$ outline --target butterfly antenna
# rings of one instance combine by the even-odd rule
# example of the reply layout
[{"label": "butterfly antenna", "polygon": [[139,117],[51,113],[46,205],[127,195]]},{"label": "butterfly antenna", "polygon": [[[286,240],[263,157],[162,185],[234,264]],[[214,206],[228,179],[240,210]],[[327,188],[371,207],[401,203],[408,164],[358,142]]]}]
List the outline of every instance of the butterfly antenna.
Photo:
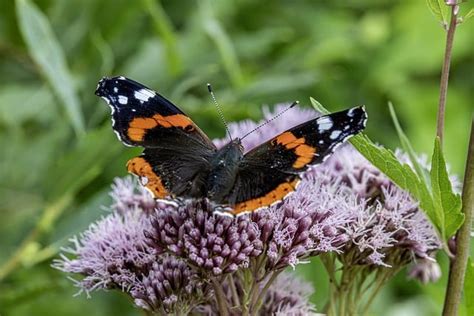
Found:
[{"label": "butterfly antenna", "polygon": [[241,140],[243,139],[252,133],[269,123],[278,118],[286,112],[298,104],[299,104],[299,101],[294,101],[291,105],[277,114],[275,116],[259,125],[247,133],[242,137],[241,136]]},{"label": "butterfly antenna", "polygon": [[209,92],[214,103],[216,107],[221,120],[223,123],[225,127],[227,133],[230,139],[230,141],[232,141],[232,137],[226,121],[223,114],[222,110],[217,101],[211,85],[212,84],[208,83],[207,86]]}]

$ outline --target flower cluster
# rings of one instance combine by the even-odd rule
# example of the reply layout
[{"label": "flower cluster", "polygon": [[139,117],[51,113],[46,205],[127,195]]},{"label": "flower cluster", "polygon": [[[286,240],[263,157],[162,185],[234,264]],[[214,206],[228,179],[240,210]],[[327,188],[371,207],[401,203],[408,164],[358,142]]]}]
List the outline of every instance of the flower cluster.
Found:
[{"label": "flower cluster", "polygon": [[164,205],[156,211],[155,215],[151,220],[152,229],[146,233],[151,243],[158,249],[164,249],[175,256],[185,258],[191,264],[214,275],[233,272],[242,267],[248,267],[250,259],[260,255],[263,249],[263,242],[258,238],[261,234],[258,228],[250,221],[243,217],[235,218],[213,214],[210,205],[204,201],[186,201],[179,205]]},{"label": "flower cluster", "polygon": [[[103,218],[78,237],[72,238],[72,244],[53,265],[62,271],[83,275],[75,284],[88,293],[96,289],[117,288],[129,294],[138,306],[156,313],[177,313],[212,314],[218,310],[238,314],[244,311],[263,314],[307,314],[315,310],[308,300],[311,290],[288,277],[282,270],[289,266],[294,267],[309,257],[319,255],[328,263],[327,256],[342,263],[344,267],[362,266],[371,269],[388,269],[418,262],[433,262],[432,256],[441,245],[433,228],[414,200],[406,192],[399,189],[349,145],[344,145],[323,164],[314,167],[304,174],[297,191],[279,204],[253,213],[233,218],[213,213],[211,205],[205,200],[178,200],[166,203],[153,200],[148,193],[130,178],[116,180],[111,195],[114,201],[109,215]],[[281,132],[316,115],[314,111],[293,108],[285,120],[272,121],[245,139],[243,145],[248,150]],[[246,121],[229,125],[233,136],[238,137],[257,126],[256,122]],[[433,281],[440,273],[423,273],[424,264],[411,271],[411,276]],[[275,115],[265,109],[265,120]],[[224,140],[216,140],[217,146],[223,146]],[[285,106],[278,106],[274,112],[280,112]]]},{"label": "flower cluster", "polygon": [[[149,247],[143,233],[150,225],[146,217],[139,213],[137,208],[123,214],[115,212],[91,225],[88,230],[78,236],[71,239],[72,246],[64,248],[60,259],[52,263],[55,267],[63,271],[81,274],[85,277],[76,283],[79,288],[87,293],[97,289],[116,288],[129,290],[134,284],[138,275],[145,274],[158,258],[159,254],[154,248]],[[70,259],[66,254],[71,254],[75,257]]]},{"label": "flower cluster", "polygon": [[336,155],[330,158],[323,166],[313,169],[312,173],[317,173],[320,169],[324,169],[330,173],[328,183],[344,188],[348,198],[354,201],[353,210],[345,209],[353,214],[353,219],[345,228],[350,241],[345,246],[344,255],[351,260],[350,264],[360,264],[371,263],[382,266],[399,265],[406,264],[416,258],[428,258],[435,251],[441,247],[440,242],[433,227],[416,203],[408,193],[398,188],[350,146],[342,146]]},{"label": "flower cluster", "polygon": [[[308,207],[312,212],[316,209],[331,211],[331,221],[336,215],[338,224],[332,226],[340,241],[336,242],[343,255],[350,252],[351,264],[373,264],[381,266],[388,266],[392,264],[406,264],[416,258],[427,258],[441,246],[434,228],[409,194],[395,185],[351,146],[346,144],[338,149],[335,154],[322,164],[314,167],[306,173],[297,193],[279,208],[279,212],[290,207],[301,209],[300,203],[314,203]],[[316,111],[295,109],[283,120],[271,121],[263,128],[244,139],[243,145],[248,150],[297,124],[317,115]],[[249,121],[230,124],[229,128],[233,136],[240,136],[285,109],[285,105],[276,106],[274,113],[264,109],[264,119],[257,123]],[[397,149],[397,154],[400,160],[409,163],[407,155]],[[424,168],[429,169],[426,158],[422,156],[419,161]],[[452,181],[456,188],[457,179],[452,177]],[[327,251],[335,251],[332,244]],[[391,262],[402,258],[402,262]],[[342,247],[341,240],[347,240]],[[219,140],[218,145],[223,144],[223,140]],[[335,206],[332,210],[328,203]]]},{"label": "flower cluster", "polygon": [[131,296],[133,297],[136,305],[147,310],[154,311],[161,311],[163,314],[173,312],[182,315],[186,315],[197,306],[208,299],[209,290],[207,285],[202,282],[188,265],[183,261],[170,256],[164,256],[159,260],[154,262],[145,275],[141,278],[137,279],[130,291]]},{"label": "flower cluster", "polygon": [[347,235],[343,229],[349,222],[352,215],[337,211],[342,207],[350,207],[345,199],[334,198],[328,187],[321,185],[321,179],[309,177],[298,190],[280,205],[267,208],[255,213],[234,218],[213,214],[209,205],[203,201],[187,201],[179,205],[167,205],[158,209],[151,221],[152,230],[147,233],[152,245],[187,260],[193,265],[214,275],[233,272],[240,268],[248,268],[252,259],[263,256],[268,271],[297,265],[301,259],[322,252],[337,251],[347,240]]}]

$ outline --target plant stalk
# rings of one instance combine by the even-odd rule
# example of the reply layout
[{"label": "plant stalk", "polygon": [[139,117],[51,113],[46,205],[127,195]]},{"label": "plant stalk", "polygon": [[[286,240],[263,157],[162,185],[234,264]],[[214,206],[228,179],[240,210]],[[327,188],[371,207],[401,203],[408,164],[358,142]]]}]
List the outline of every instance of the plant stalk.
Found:
[{"label": "plant stalk", "polygon": [[267,282],[262,290],[261,290],[255,303],[256,304],[253,308],[255,313],[257,313],[260,309],[263,303],[265,296],[266,295],[269,288],[274,281],[277,277],[283,270],[279,270],[281,271],[277,271],[273,272],[273,273]]},{"label": "plant stalk", "polygon": [[463,285],[470,248],[471,228],[474,209],[474,117],[471,126],[471,131],[467,158],[464,179],[462,197],[462,210],[466,219],[456,235],[456,245],[455,256],[450,263],[450,269],[443,311],[443,316],[451,316],[458,315],[458,307],[461,300]]},{"label": "plant stalk", "polygon": [[451,5],[451,14],[450,23],[448,27],[447,33],[445,53],[441,76],[440,85],[440,92],[438,109],[437,120],[437,135],[440,139],[440,144],[443,145],[443,139],[445,116],[445,112],[447,93],[449,77],[449,73],[451,60],[454,37],[457,25],[457,18],[459,9],[458,5]]},{"label": "plant stalk", "polygon": [[217,302],[219,311],[219,315],[223,316],[227,316],[229,315],[228,310],[225,294],[221,286],[221,285],[216,279],[212,278],[212,283],[216,300]]},{"label": "plant stalk", "polygon": [[234,306],[238,307],[241,305],[240,301],[235,284],[235,282],[232,274],[229,274],[228,279],[229,286],[232,294],[232,297]]}]

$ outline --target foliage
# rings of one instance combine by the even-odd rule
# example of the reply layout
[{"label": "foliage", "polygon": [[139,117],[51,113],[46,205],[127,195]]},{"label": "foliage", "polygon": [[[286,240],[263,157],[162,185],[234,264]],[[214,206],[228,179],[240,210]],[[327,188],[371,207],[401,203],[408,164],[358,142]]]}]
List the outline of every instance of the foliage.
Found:
[{"label": "foliage", "polygon": [[[92,94],[99,78],[105,75],[123,74],[147,84],[174,101],[214,138],[223,134],[224,130],[209,98],[205,84],[211,81],[228,120],[260,117],[260,104],[272,104],[314,96],[333,111],[364,103],[370,115],[367,135],[393,149],[398,142],[385,103],[393,100],[403,126],[416,152],[432,152],[440,69],[445,35],[422,1],[311,1],[285,2],[240,0],[236,1],[93,1],[21,0],[2,2],[0,13],[0,123],[0,267],[5,264],[31,230],[36,233],[14,268],[0,284],[0,313],[10,315],[53,314],[50,302],[55,302],[55,315],[105,315],[109,314],[134,315],[139,313],[120,297],[112,295],[95,297],[92,301],[72,297],[73,291],[63,277],[49,267],[51,259],[70,236],[82,230],[91,222],[106,213],[97,213],[98,206],[110,204],[106,191],[113,177],[125,175],[124,163],[138,152],[124,147],[115,139],[110,127],[109,109]],[[474,61],[472,39],[474,23],[463,23],[456,36],[448,104],[444,152],[455,173],[463,170],[472,100]],[[443,283],[421,289],[412,283],[394,283],[376,305],[375,313],[394,313],[402,307],[420,315],[438,313],[442,302],[433,302],[424,295],[427,291],[435,297],[443,294]],[[316,281],[325,277],[318,261],[303,269],[306,279]],[[319,308],[327,292],[316,286],[318,294],[314,301]],[[467,2],[460,8],[466,19],[474,4]]]}]

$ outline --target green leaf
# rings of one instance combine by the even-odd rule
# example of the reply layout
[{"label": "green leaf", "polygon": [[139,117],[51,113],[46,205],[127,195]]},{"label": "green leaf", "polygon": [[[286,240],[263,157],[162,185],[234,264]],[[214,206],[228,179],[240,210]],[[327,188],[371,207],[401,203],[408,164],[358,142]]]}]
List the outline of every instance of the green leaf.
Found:
[{"label": "green leaf", "polygon": [[467,315],[474,315],[474,300],[471,298],[474,298],[474,263],[470,257],[468,260],[466,270],[464,286],[464,300],[466,307]]},{"label": "green leaf", "polygon": [[91,36],[92,42],[95,46],[102,60],[102,64],[100,69],[100,73],[107,74],[111,73],[114,67],[115,63],[115,59],[114,52],[104,38],[100,31],[94,31]]},{"label": "green leaf", "polygon": [[430,173],[434,205],[437,213],[442,220],[442,230],[443,236],[446,240],[456,232],[462,224],[464,220],[464,215],[461,211],[461,197],[453,192],[446,165],[441,148],[439,137],[436,137],[432,160],[432,164]]},{"label": "green leaf", "polygon": [[116,139],[115,135],[111,132],[109,124],[105,124],[102,128],[89,132],[80,139],[76,147],[54,164],[49,175],[45,188],[49,188],[48,195],[48,199],[53,201],[66,194],[75,194],[86,185],[100,174],[106,162],[119,152],[122,147]]},{"label": "green leaf", "polygon": [[[420,205],[436,228],[441,231],[443,227],[443,222],[441,216],[436,213],[431,195],[428,187],[418,176],[409,165],[401,163],[392,151],[375,144],[366,135],[360,134],[351,138],[350,141],[355,148],[369,161],[389,178],[393,182],[401,188],[409,192],[415,199],[419,201]],[[316,110],[324,114],[330,113],[318,102],[311,97],[311,103]]]},{"label": "green leaf", "polygon": [[80,108],[80,104],[73,83],[72,77],[68,69],[63,51],[54,34],[47,18],[30,0],[17,0],[16,5],[17,17],[20,29],[30,54],[39,67],[50,84],[63,105],[70,119],[75,131],[78,135],[84,133],[84,120]]},{"label": "green leaf", "polygon": [[464,22],[465,21],[473,17],[474,15],[474,8],[470,8],[472,9],[463,17]]},{"label": "green leaf", "polygon": [[408,138],[401,127],[392,104],[393,103],[389,102],[389,109],[393,122],[398,134],[403,150],[407,153],[412,164],[417,174],[421,181],[423,181],[424,185],[427,186],[427,173],[421,166],[418,161],[414,150]]},{"label": "green leaf", "polygon": [[165,45],[166,49],[167,60],[169,65],[170,72],[174,75],[179,75],[181,70],[181,61],[178,49],[177,48],[177,42],[172,23],[170,19],[162,6],[160,1],[147,0],[143,0],[144,8],[150,15],[154,24],[156,31],[163,41]]},{"label": "green leaf", "polygon": [[325,115],[330,113],[323,105],[316,100],[314,98],[310,97],[310,101],[314,109],[322,114],[324,114]]},{"label": "green leaf", "polygon": [[50,90],[45,85],[9,84],[3,84],[0,90],[0,123],[5,123],[10,129],[17,129],[21,128],[21,124],[23,124],[29,120],[46,122],[50,123],[55,117],[56,112],[54,106],[54,98]]},{"label": "green leaf", "polygon": [[432,13],[439,21],[443,23],[443,25],[447,25],[448,21],[448,16],[447,12],[448,6],[446,6],[443,0],[426,0],[428,7]]},{"label": "green leaf", "polygon": [[119,151],[121,147],[111,132],[107,123],[103,128],[88,133],[82,137],[74,149],[61,159],[52,167],[48,178],[45,182],[44,187],[49,189],[47,193],[47,197],[48,203],[41,218],[36,224],[40,232],[50,232],[53,228],[55,223],[65,210],[71,203],[78,192],[85,187],[100,175],[105,164],[108,161]]},{"label": "green leaf", "polygon": [[201,4],[201,9],[203,25],[204,30],[216,46],[220,54],[225,69],[234,86],[238,87],[243,85],[243,77],[236,51],[231,39],[219,21],[214,16],[212,11],[213,5],[208,1],[203,1]]},{"label": "green leaf", "polygon": [[443,222],[441,216],[436,213],[431,195],[427,186],[422,182],[414,171],[408,164],[404,164],[398,160],[394,153],[390,150],[377,145],[370,140],[366,135],[358,135],[350,139],[350,141],[359,152],[376,167],[401,188],[409,192],[413,197],[419,201],[420,205],[437,229],[441,231]]}]

